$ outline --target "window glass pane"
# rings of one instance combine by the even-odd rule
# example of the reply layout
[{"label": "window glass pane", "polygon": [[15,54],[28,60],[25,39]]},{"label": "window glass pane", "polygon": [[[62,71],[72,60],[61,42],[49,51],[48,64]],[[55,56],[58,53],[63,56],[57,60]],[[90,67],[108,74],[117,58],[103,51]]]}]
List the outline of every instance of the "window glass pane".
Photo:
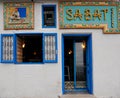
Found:
[{"label": "window glass pane", "polygon": [[76,88],[86,88],[86,71],[85,58],[85,48],[82,46],[85,45],[85,42],[82,42],[78,41],[80,42],[75,42],[75,63],[74,61],[75,65],[76,69],[75,67],[76,71],[75,75],[76,73],[76,79],[75,77],[76,81],[75,79],[76,83]]},{"label": "window glass pane", "polygon": [[3,56],[2,54],[2,60],[5,61],[13,61],[13,36],[3,36],[2,39],[2,52]]},{"label": "window glass pane", "polygon": [[56,16],[55,18],[55,6],[45,6],[44,4],[43,9],[43,27],[48,27],[46,26],[51,27],[52,27],[56,25],[55,20]]}]

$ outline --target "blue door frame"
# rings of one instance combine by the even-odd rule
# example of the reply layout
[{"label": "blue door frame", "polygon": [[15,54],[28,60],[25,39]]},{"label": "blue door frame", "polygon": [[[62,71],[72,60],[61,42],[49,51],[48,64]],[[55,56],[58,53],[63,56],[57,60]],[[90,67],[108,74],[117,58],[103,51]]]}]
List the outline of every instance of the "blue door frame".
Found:
[{"label": "blue door frame", "polygon": [[[65,94],[63,93],[68,92],[63,88],[65,88],[64,81],[65,83],[64,76],[64,37],[73,37],[71,36],[78,37],[87,37],[87,50],[86,55],[87,53],[86,57],[87,65],[87,70],[86,68],[87,72],[86,70],[87,76],[87,86],[86,90],[87,90],[89,94],[93,94],[93,87],[92,72],[92,35],[90,34],[62,34],[62,93]],[[78,90],[81,91],[81,90],[82,89]],[[84,90],[83,88],[82,91]]]}]

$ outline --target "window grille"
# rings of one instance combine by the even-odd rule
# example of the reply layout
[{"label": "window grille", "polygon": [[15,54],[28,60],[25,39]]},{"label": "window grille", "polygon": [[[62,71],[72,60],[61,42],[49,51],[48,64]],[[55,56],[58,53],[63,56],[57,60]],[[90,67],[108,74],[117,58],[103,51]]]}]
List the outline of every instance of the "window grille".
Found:
[{"label": "window grille", "polygon": [[6,62],[13,61],[13,36],[10,35],[10,36],[7,35],[6,37],[5,34],[2,38],[2,61],[8,61]]},{"label": "window grille", "polygon": [[56,54],[56,46],[57,48],[56,43],[57,43],[56,40],[56,36],[54,35],[46,35],[44,39],[45,39],[45,46],[44,44],[45,50],[44,49],[45,53],[45,59],[46,63],[48,60],[49,62],[56,61],[56,57],[57,59]]}]

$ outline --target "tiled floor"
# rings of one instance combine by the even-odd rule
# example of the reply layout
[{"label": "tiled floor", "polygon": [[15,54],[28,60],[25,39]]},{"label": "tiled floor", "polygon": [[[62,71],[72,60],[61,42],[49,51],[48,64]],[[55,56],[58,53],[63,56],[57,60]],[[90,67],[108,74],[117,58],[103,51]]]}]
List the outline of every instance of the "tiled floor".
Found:
[{"label": "tiled floor", "polygon": [[[65,81],[65,90],[73,90],[74,88],[74,82],[72,81]],[[76,81],[76,84],[77,88],[86,88],[86,82],[84,81]]]}]

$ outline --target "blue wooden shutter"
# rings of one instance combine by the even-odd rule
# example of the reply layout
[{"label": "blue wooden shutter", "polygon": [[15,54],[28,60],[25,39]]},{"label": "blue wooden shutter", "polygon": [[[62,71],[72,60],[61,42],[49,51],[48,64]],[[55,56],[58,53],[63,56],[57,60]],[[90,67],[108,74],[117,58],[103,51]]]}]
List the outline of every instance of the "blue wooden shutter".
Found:
[{"label": "blue wooden shutter", "polygon": [[43,44],[44,50],[43,48],[44,51],[44,55],[43,53],[44,57],[44,62],[47,63],[56,63],[57,61],[57,34],[53,33],[55,34],[51,34],[47,33],[49,34],[44,34],[44,39],[43,37],[44,42],[44,46]]},{"label": "blue wooden shutter", "polygon": [[14,60],[14,39],[13,34],[2,34],[1,37],[1,43],[2,41],[1,46],[1,54],[2,58],[1,56],[1,62],[4,63],[12,63]]}]

